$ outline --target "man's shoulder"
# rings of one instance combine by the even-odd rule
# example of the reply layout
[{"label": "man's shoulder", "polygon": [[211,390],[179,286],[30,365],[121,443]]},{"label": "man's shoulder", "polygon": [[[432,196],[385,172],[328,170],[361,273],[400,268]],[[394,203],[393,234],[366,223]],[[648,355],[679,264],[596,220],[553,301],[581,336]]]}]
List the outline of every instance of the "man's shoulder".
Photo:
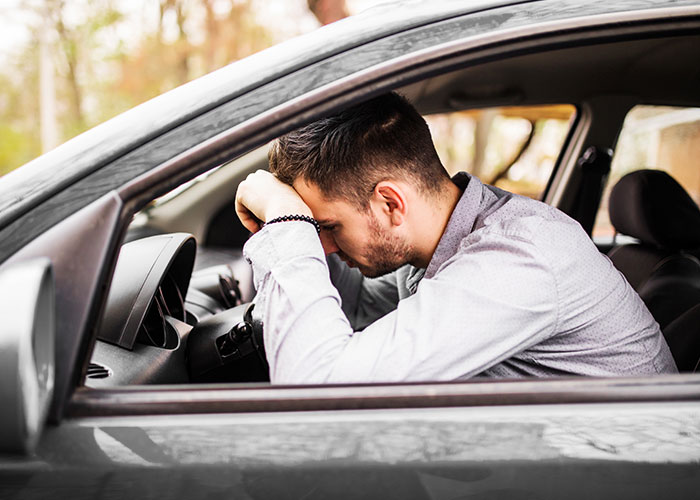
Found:
[{"label": "man's shoulder", "polygon": [[471,259],[495,252],[496,262],[504,260],[498,254],[508,253],[513,257],[518,256],[521,264],[536,258],[544,263],[552,257],[573,253],[588,237],[578,223],[559,210],[542,202],[514,194],[479,182],[477,178],[472,177],[455,211],[435,253],[426,273],[429,278],[446,264],[453,264],[465,258]]},{"label": "man's shoulder", "polygon": [[586,237],[585,233],[577,222],[558,209],[540,201],[489,187],[498,197],[496,202],[490,207],[485,210],[482,217],[478,217],[474,229],[466,238],[473,238],[481,236],[497,236],[527,241],[537,244],[551,245],[560,240],[568,241],[572,238]]}]

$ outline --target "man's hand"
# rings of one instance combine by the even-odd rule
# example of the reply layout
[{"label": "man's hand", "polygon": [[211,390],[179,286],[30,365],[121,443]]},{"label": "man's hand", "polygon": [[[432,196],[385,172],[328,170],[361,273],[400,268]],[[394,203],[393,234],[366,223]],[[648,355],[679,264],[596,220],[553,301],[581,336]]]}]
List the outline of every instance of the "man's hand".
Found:
[{"label": "man's hand", "polygon": [[253,233],[259,231],[265,222],[277,217],[295,214],[313,216],[312,212],[295,190],[290,186],[281,182],[272,174],[264,170],[258,170],[247,177],[238,187],[235,202],[236,213],[244,226]]}]

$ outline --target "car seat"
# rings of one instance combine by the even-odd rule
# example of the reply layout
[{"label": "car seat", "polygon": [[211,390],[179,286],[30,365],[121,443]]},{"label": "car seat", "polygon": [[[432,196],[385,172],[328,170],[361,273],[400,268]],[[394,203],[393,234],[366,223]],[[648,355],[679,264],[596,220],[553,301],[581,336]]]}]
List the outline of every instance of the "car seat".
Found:
[{"label": "car seat", "polygon": [[682,372],[698,372],[700,369],[700,304],[698,304],[670,323],[664,330],[664,334],[679,371]]},{"label": "car seat", "polygon": [[663,331],[668,324],[700,302],[700,262],[694,253],[700,246],[700,209],[680,184],[665,172],[657,170],[639,170],[626,175],[613,187],[609,201],[610,219],[617,233],[637,238],[640,242],[613,247],[608,254],[612,262],[625,276],[633,288],[638,292]]}]

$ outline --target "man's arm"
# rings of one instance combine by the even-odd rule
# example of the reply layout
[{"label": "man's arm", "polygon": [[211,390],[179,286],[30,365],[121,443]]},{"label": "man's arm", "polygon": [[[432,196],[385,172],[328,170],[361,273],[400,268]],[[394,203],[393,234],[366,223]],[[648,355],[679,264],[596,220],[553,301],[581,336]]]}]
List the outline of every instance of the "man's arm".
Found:
[{"label": "man's arm", "polygon": [[[475,375],[549,337],[557,326],[556,282],[534,246],[517,242],[510,250],[502,240],[495,244],[485,237],[469,246],[473,254],[479,254],[478,258],[458,256],[445,263],[446,268],[431,279],[423,279],[414,295],[400,301],[396,310],[387,314],[360,332],[355,332],[341,309],[339,294],[332,284],[322,248],[312,226],[301,221],[271,225],[251,238],[243,251],[253,264],[258,296],[259,311],[263,313],[266,349],[273,383],[378,382],[418,380],[451,380]],[[517,284],[511,279],[514,274],[519,275]]]},{"label": "man's arm", "polygon": [[[342,298],[342,308],[355,330],[360,330],[395,308],[399,299],[395,273],[378,279],[365,279],[357,269],[351,269],[334,255],[330,255],[328,264],[331,270],[331,277]],[[292,187],[282,183],[267,171],[258,170],[241,183],[236,194],[235,209],[244,226],[253,233],[260,231],[264,222],[280,216],[289,215],[302,215],[311,216],[311,211]]]},{"label": "man's arm", "polygon": [[399,298],[398,288],[403,285],[397,281],[401,279],[396,272],[377,278],[371,279],[365,278],[359,270],[348,266],[335,254],[327,255],[327,263],[329,268],[331,281],[339,293],[342,300],[342,309],[355,331],[361,330],[384,315],[394,310],[398,304]]},{"label": "man's arm", "polygon": [[259,308],[263,315],[265,344],[272,382],[280,383],[367,382],[421,380],[450,380],[472,376],[548,338],[558,327],[558,307],[557,284],[547,262],[535,246],[519,238],[490,237],[483,232],[463,247],[464,252],[447,261],[432,278],[422,280],[415,294],[400,301],[397,308],[368,326],[361,332],[356,332],[343,312],[339,293],[332,284],[323,248],[313,225],[303,221],[287,221],[263,227],[260,222],[291,214],[308,215],[312,212],[292,187],[283,184],[267,171],[257,171],[241,183],[236,195],[236,210],[245,226],[254,233],[243,250],[253,267]]}]

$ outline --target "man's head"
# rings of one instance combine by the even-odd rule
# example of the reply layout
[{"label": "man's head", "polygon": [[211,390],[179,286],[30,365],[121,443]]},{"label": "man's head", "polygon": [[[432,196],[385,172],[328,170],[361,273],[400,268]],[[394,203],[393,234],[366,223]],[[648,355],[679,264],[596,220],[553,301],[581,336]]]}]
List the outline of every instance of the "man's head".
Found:
[{"label": "man's head", "polygon": [[347,201],[361,209],[366,209],[374,186],[383,179],[399,179],[411,181],[426,195],[439,194],[445,180],[449,180],[435,150],[427,124],[420,114],[402,97],[393,92],[375,98],[308,125],[279,138],[273,145],[269,154],[270,171],[286,184],[293,185],[295,180],[300,179],[318,187],[328,199],[341,199]]},{"label": "man's head", "polygon": [[269,154],[270,171],[282,181],[294,187],[323,226],[322,241],[327,253],[337,252],[349,265],[356,265],[365,275],[376,276],[389,272],[408,262],[416,261],[415,230],[408,221],[416,216],[418,200],[430,202],[444,197],[446,184],[451,184],[435,150],[426,122],[405,99],[394,93],[389,93],[352,107],[287,134],[274,143]]}]

